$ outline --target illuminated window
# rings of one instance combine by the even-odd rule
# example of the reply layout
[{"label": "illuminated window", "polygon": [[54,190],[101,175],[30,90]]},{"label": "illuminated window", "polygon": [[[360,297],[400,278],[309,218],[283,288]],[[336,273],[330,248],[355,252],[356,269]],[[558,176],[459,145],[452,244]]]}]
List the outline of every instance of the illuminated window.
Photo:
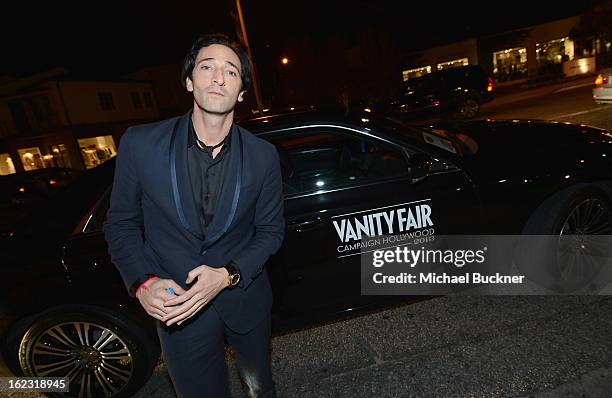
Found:
[{"label": "illuminated window", "polygon": [[407,81],[411,78],[421,77],[420,76],[431,73],[431,66],[424,66],[426,67],[422,67],[406,70],[402,72],[403,81]]},{"label": "illuminated window", "polygon": [[46,167],[61,167],[68,168],[72,167],[70,157],[66,147],[64,144],[58,144],[49,146],[49,154],[43,157],[46,161],[45,163]]},{"label": "illuminated window", "polygon": [[116,155],[116,149],[113,138],[111,135],[77,139],[85,166],[87,169],[95,167]]},{"label": "illuminated window", "polygon": [[536,58],[539,65],[543,66],[547,64],[559,64],[566,60],[568,61],[574,59],[574,42],[567,37],[563,38],[541,43],[536,43]]},{"label": "illuminated window", "polygon": [[467,57],[465,58],[457,59],[450,61],[444,62],[437,64],[437,69],[439,70],[451,68],[455,67],[466,66],[470,63]]},{"label": "illuminated window", "polygon": [[43,157],[38,147],[30,147],[28,148],[18,149],[18,153],[23,167],[26,171],[32,170],[41,169],[45,168]]},{"label": "illuminated window", "polygon": [[493,73],[497,82],[527,78],[528,74],[527,59],[527,53],[526,48],[511,48],[492,53],[493,61]]},{"label": "illuminated window", "polygon": [[0,175],[5,175],[12,174],[16,172],[12,159],[8,153],[4,153],[0,154]]}]

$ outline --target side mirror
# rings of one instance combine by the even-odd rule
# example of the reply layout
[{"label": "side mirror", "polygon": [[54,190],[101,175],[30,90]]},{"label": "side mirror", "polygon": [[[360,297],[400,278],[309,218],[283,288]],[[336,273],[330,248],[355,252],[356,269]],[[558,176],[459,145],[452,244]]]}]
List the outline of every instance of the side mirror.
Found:
[{"label": "side mirror", "polygon": [[433,164],[433,160],[429,155],[422,153],[415,153],[410,157],[410,161],[409,170],[411,175],[411,179],[413,183],[419,182],[425,179],[429,174],[432,168]]}]

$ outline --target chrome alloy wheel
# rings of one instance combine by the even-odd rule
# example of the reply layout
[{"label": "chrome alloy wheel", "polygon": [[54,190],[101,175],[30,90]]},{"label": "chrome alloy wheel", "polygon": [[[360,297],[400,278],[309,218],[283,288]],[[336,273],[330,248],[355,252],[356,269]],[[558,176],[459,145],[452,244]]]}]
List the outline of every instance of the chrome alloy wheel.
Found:
[{"label": "chrome alloy wheel", "polygon": [[590,279],[599,271],[610,251],[610,242],[608,236],[612,234],[611,214],[609,212],[609,208],[601,199],[593,198],[587,198],[577,204],[571,211],[564,221],[559,235],[558,268],[559,275],[565,280],[574,281]]},{"label": "chrome alloy wheel", "polygon": [[28,332],[23,338],[19,351],[19,360],[22,368],[28,376],[65,377],[69,378],[69,391],[66,395],[78,397],[95,397],[116,395],[129,381],[133,372],[132,354],[123,340],[110,329],[95,323],[72,321],[49,326],[39,333],[32,335]]},{"label": "chrome alloy wheel", "polygon": [[469,98],[465,100],[464,100],[459,109],[459,113],[462,118],[464,118],[468,119],[473,117],[477,115],[479,110],[479,105],[478,103],[475,99]]}]

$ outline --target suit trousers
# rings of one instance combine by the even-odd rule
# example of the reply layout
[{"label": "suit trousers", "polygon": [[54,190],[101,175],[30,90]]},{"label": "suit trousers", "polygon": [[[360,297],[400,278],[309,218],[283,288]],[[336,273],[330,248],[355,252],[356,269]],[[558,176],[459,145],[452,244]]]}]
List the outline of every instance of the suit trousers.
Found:
[{"label": "suit trousers", "polygon": [[178,398],[224,398],[229,396],[228,373],[225,357],[224,336],[235,352],[238,370],[244,388],[249,397],[274,398],[276,394],[270,366],[270,344],[271,322],[270,315],[260,322],[255,328],[244,334],[238,334],[226,326],[212,304],[207,306],[180,326],[174,324],[169,327],[157,320],[157,330],[162,349],[164,360]]}]

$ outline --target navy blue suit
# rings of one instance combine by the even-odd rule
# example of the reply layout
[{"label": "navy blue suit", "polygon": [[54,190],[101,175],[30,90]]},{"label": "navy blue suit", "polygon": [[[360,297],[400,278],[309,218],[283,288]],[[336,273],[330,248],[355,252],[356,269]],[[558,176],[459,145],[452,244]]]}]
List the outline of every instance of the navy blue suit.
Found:
[{"label": "navy blue suit", "polygon": [[[185,281],[189,271],[202,264],[220,268],[231,261],[240,269],[242,280],[234,289],[225,289],[196,315],[180,326],[158,326],[164,355],[176,346],[164,347],[166,337],[174,333],[179,334],[193,326],[206,328],[215,322],[209,320],[198,323],[197,319],[214,316],[223,324],[224,330],[238,336],[247,334],[264,321],[269,334],[269,324],[272,295],[268,277],[263,268],[270,255],[277,251],[284,237],[282,182],[278,154],[274,146],[234,124],[230,132],[232,136],[227,169],[212,220],[204,236],[200,224],[191,186],[187,157],[189,114],[156,123],[129,128],[121,139],[105,232],[112,260],[120,272],[128,290],[133,292],[133,286],[150,274],[173,280],[186,289]],[[187,388],[184,394],[177,390],[180,395],[192,395]]]}]

